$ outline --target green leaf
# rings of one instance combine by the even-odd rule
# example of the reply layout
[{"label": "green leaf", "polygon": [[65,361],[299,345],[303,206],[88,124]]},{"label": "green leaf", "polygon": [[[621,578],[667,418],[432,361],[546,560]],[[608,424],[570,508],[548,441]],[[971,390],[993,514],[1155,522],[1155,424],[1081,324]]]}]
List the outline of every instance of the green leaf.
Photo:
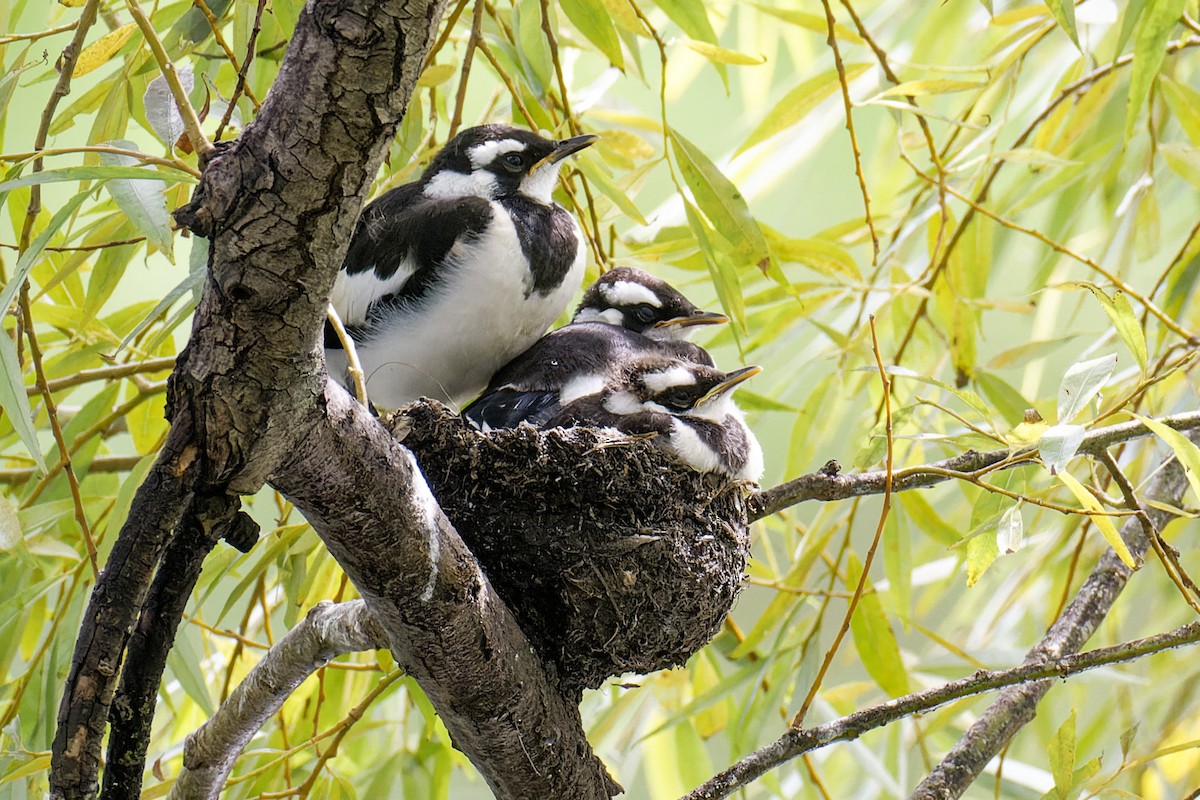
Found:
[{"label": "green leaf", "polygon": [[608,59],[611,64],[619,69],[624,69],[624,57],[620,41],[614,26],[613,20],[603,5],[595,0],[559,0],[559,4],[566,16],[587,40],[597,47]]},{"label": "green leaf", "polygon": [[[1102,514],[1087,514],[1122,561],[1131,569],[1138,569],[1140,564],[1133,556],[1124,542],[1113,522],[1112,517]],[[1071,492],[1086,511],[1104,512],[1100,502],[1076,479],[1069,472],[1061,471],[1057,476],[1060,480]]]},{"label": "green leaf", "polygon": [[1078,36],[1074,8],[1074,0],[1045,0],[1059,26],[1066,32],[1076,47],[1082,50]]},{"label": "green leaf", "polygon": [[[170,262],[174,264],[173,240],[163,183],[156,180],[132,179],[111,179],[105,183],[105,187],[134,228],[167,257]],[[130,166],[136,163],[135,157],[101,152],[101,160],[109,166]],[[137,145],[131,141],[120,140],[110,143],[116,147],[128,150],[138,150]]]},{"label": "green leaf", "polygon": [[[891,696],[896,697],[909,692],[908,676],[893,631],[877,594],[871,591],[872,585],[868,578],[851,622],[851,631],[860,657],[866,670],[879,686]],[[846,585],[848,591],[853,591],[862,575],[862,565],[854,554],[849,554],[846,567]]]},{"label": "green leaf", "polygon": [[[828,70],[800,84],[792,89],[772,107],[755,129],[735,151],[736,155],[800,122],[822,102],[840,89],[836,70]],[[851,81],[865,72],[871,65],[864,63],[845,64],[846,80]]]},{"label": "green leaf", "polygon": [[1154,419],[1139,415],[1132,415],[1143,423],[1172,449],[1183,469],[1194,494],[1200,499],[1200,448],[1183,434]]},{"label": "green leaf", "polygon": [[852,256],[843,248],[824,239],[814,238],[790,238],[763,225],[762,229],[766,237],[771,252],[777,261],[800,263],[823,275],[843,283],[856,283],[862,281],[862,275]]},{"label": "green leaf", "polygon": [[202,666],[205,654],[193,627],[186,626],[180,629],[168,657],[168,666],[188,696],[197,703],[207,716],[212,716],[216,709],[206,683]]},{"label": "green leaf", "polygon": [[0,380],[0,407],[39,468],[45,473],[46,465],[39,444],[24,381],[22,377],[15,342],[4,332],[0,330],[0,364],[3,368],[3,380]]},{"label": "green leaf", "polygon": [[600,192],[614,203],[621,212],[639,224],[644,225],[648,224],[641,212],[629,197],[613,180],[607,173],[603,166],[593,161],[594,155],[585,153],[576,159],[575,165]]},{"label": "green leaf", "polygon": [[739,328],[745,330],[745,308],[743,295],[736,269],[732,263],[716,251],[707,224],[700,213],[693,204],[685,200],[685,210],[689,225],[700,247],[723,309]]},{"label": "green leaf", "polygon": [[1125,7],[1120,30],[1114,51],[1114,57],[1123,53],[1132,34],[1146,7],[1147,0],[1128,0]]},{"label": "green leaf", "polygon": [[675,156],[685,181],[695,197],[696,203],[718,233],[728,241],[737,266],[754,265],[765,273],[770,265],[768,248],[763,234],[739,190],[709,159],[706,155],[672,128],[669,134]]},{"label": "green leaf", "polygon": [[1200,148],[1174,142],[1161,144],[1159,149],[1170,168],[1198,189],[1200,189]]},{"label": "green leaf", "polygon": [[971,533],[964,543],[967,556],[967,568],[966,585],[970,587],[975,585],[1000,554],[997,538],[992,531],[993,525],[999,521],[1001,504],[1004,500],[1003,496],[989,491],[983,491],[973,506],[971,520]]},{"label": "green leaf", "polygon": [[[516,53],[526,78],[532,85],[535,91],[540,94],[553,85],[552,77],[554,73],[553,60],[542,27],[542,10],[539,0],[518,0],[514,9],[514,26],[517,39]],[[552,4],[546,8],[548,12],[552,9]]]},{"label": "green leaf", "polygon": [[1164,74],[1159,77],[1159,85],[1171,111],[1193,145],[1200,147],[1200,92],[1188,85],[1174,80]]},{"label": "green leaf", "polygon": [[119,179],[137,179],[161,181],[169,183],[196,183],[196,179],[187,173],[181,171],[174,173],[159,171],[150,167],[102,166],[78,166],[55,170],[47,170],[0,183],[0,192],[7,192],[15,188],[56,182]]},{"label": "green leaf", "polygon": [[1071,792],[1075,767],[1076,727],[1076,716],[1073,709],[1072,712],[1060,727],[1049,745],[1048,754],[1052,773],[1054,778],[1057,795],[1060,800],[1069,800]]},{"label": "green leaf", "polygon": [[758,66],[766,63],[767,58],[761,54],[755,56],[704,42],[692,40],[684,40],[684,44],[690,49],[699,54],[714,64],[725,64],[743,66]]},{"label": "green leaf", "polygon": [[[117,348],[117,352],[121,351],[134,339],[180,298],[189,292],[195,294],[203,284],[206,272],[202,270],[194,270],[169,292],[163,298],[144,318],[140,323],[134,327]],[[196,299],[194,295],[190,305],[195,305]],[[197,245],[193,244],[193,253]]]},{"label": "green leaf", "polygon": [[[705,4],[700,0],[656,0],[656,5],[692,39],[717,45],[718,39],[709,19]],[[728,93],[728,76],[726,66],[720,63],[712,63]]]},{"label": "green leaf", "polygon": [[1126,142],[1131,138],[1138,116],[1150,93],[1151,86],[1160,69],[1166,54],[1165,49],[1171,30],[1178,23],[1187,0],[1150,0],[1135,39],[1134,54],[1127,104],[1124,135]]},{"label": "green leaf", "polygon": [[1058,413],[1057,421],[1061,424],[1068,424],[1082,411],[1105,384],[1114,371],[1117,361],[1117,356],[1113,354],[1084,362],[1073,364],[1065,373],[1059,388],[1057,409]]}]

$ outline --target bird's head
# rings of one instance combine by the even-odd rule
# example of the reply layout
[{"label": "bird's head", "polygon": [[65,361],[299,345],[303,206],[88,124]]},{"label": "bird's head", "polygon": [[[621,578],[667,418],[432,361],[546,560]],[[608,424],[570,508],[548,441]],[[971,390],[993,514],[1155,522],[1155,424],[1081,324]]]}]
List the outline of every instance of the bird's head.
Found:
[{"label": "bird's head", "polygon": [[422,177],[426,196],[446,198],[476,196],[492,199],[520,196],[549,205],[562,160],[592,144],[598,137],[590,134],[559,140],[547,139],[531,131],[506,125],[494,124],[467,128],[454,137],[435,157]]},{"label": "bird's head", "polygon": [[611,412],[624,415],[645,412],[665,413],[677,416],[690,416],[720,422],[734,409],[731,397],[733,390],[744,381],[762,372],[759,366],[749,366],[727,373],[709,366],[675,359],[648,359],[634,367],[625,385],[605,399],[605,407]]},{"label": "bird's head", "polygon": [[679,291],[664,281],[642,270],[629,267],[617,267],[603,274],[585,293],[573,319],[574,322],[601,322],[611,324],[658,339],[684,340],[696,326],[726,323],[728,319],[725,315],[700,309],[692,303]]}]

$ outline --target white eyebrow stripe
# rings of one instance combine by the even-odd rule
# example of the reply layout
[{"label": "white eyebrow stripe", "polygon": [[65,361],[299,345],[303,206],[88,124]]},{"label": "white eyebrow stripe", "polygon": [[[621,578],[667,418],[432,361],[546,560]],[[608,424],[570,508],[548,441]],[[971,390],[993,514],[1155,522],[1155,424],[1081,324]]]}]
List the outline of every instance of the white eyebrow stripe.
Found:
[{"label": "white eyebrow stripe", "polygon": [[674,387],[692,385],[696,384],[696,376],[688,368],[681,366],[673,366],[664,370],[647,373],[642,377],[645,384],[653,393],[658,393]]},{"label": "white eyebrow stripe", "polygon": [[468,156],[474,168],[478,170],[493,162],[496,157],[508,153],[525,149],[526,145],[514,139],[503,139],[505,140],[487,141],[473,147],[468,151]]},{"label": "white eyebrow stripe", "polygon": [[640,284],[628,281],[617,281],[608,286],[604,287],[604,294],[607,300],[614,306],[630,306],[640,304],[647,304],[657,308],[662,306],[661,299],[650,289]]}]

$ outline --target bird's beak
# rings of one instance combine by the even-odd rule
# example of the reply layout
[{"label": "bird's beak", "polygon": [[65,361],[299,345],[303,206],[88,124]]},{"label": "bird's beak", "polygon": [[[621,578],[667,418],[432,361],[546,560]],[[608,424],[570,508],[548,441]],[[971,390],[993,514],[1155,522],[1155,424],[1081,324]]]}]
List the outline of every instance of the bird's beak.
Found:
[{"label": "bird's beak", "polygon": [[553,150],[546,156],[534,164],[529,170],[529,174],[532,175],[544,166],[554,164],[571,155],[589,146],[600,138],[592,133],[570,138],[559,141]]},{"label": "bird's beak", "polygon": [[722,324],[728,323],[729,319],[725,314],[698,310],[692,314],[661,321],[652,326],[657,329],[673,327],[685,328],[689,327]]},{"label": "bird's beak", "polygon": [[700,406],[733,390],[737,385],[762,372],[762,367],[752,365],[728,373],[725,379],[707,392],[695,405]]}]

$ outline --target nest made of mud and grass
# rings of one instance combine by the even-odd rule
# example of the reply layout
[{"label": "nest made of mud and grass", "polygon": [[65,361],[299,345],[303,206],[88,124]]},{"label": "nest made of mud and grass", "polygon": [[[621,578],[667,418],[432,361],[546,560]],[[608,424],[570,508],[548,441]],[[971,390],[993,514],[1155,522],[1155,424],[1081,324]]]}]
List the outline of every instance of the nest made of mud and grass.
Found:
[{"label": "nest made of mud and grass", "polygon": [[436,498],[563,689],[574,693],[625,672],[643,673],[681,664],[715,635],[741,587],[748,548],[744,487],[676,465],[649,441],[591,428],[538,430],[530,426],[481,434],[438,403],[419,401],[391,417],[392,431],[413,451]]}]

